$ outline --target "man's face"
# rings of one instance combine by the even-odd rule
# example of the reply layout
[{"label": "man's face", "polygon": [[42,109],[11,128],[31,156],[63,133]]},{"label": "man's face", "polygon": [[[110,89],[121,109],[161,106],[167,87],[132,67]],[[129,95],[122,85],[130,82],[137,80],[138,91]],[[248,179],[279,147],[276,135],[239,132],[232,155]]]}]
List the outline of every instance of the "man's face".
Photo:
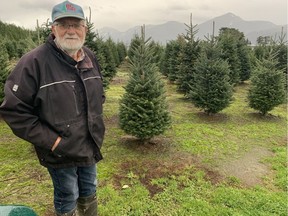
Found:
[{"label": "man's face", "polygon": [[52,26],[52,32],[54,33],[57,42],[61,47],[63,49],[69,53],[73,52],[77,52],[84,45],[87,29],[86,25],[85,27],[85,22],[86,21],[75,18],[63,18],[54,22]]}]

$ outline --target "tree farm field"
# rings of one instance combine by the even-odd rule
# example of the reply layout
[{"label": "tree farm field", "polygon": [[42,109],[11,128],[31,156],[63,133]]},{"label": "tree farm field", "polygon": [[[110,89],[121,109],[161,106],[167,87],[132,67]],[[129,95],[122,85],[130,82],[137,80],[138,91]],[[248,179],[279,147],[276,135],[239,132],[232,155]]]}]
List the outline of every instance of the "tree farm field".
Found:
[{"label": "tree farm field", "polygon": [[[104,158],[97,166],[99,216],[146,216],[231,215],[287,215],[287,209],[287,175],[286,171],[287,165],[287,115],[286,104],[277,107],[266,116],[262,116],[255,111],[248,107],[247,94],[249,87],[249,82],[236,86],[232,104],[221,112],[214,115],[208,115],[196,108],[178,92],[175,84],[171,83],[165,79],[166,94],[172,121],[171,127],[162,135],[155,137],[148,143],[142,144],[135,138],[124,133],[118,126],[119,101],[125,91],[124,87],[128,78],[128,71],[126,66],[122,64],[106,92],[106,101],[104,107],[104,118],[106,125],[106,134],[102,150]],[[47,171],[38,162],[32,145],[16,137],[2,119],[0,121],[0,204],[18,204],[30,206],[36,211],[39,216],[53,216],[53,186]]]}]

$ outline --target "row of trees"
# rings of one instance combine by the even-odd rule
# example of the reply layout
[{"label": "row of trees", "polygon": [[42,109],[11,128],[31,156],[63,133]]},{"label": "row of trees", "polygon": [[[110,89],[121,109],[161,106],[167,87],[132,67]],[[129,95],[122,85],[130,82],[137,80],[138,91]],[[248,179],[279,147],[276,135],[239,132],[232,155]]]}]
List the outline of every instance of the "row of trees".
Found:
[{"label": "row of trees", "polygon": [[249,46],[243,33],[234,28],[221,28],[218,37],[207,37],[206,40],[201,41],[195,38],[197,31],[193,25],[191,20],[190,25],[187,25],[187,30],[185,35],[179,35],[177,39],[167,43],[165,51],[160,63],[160,70],[169,80],[177,85],[179,91],[183,93],[185,97],[191,100],[195,106],[203,110],[209,114],[217,113],[229,106],[233,97],[233,89],[235,85],[251,79],[251,87],[248,98],[250,107],[260,111],[264,115],[278,105],[284,102],[285,98],[285,83],[287,83],[287,44],[283,39],[284,35],[280,36],[278,42],[271,40],[269,44],[265,43],[258,44],[256,47]]},{"label": "row of trees", "polygon": [[268,44],[260,44],[252,48],[245,39],[244,34],[235,29],[225,28],[220,29],[219,36],[208,38],[204,41],[196,40],[194,35],[198,32],[191,23],[187,26],[187,34],[178,36],[176,40],[168,42],[163,50],[156,42],[145,39],[142,26],[142,33],[140,37],[136,35],[132,40],[128,52],[130,63],[130,77],[128,83],[125,87],[125,92],[120,102],[119,121],[120,127],[127,133],[137,137],[143,141],[147,141],[154,136],[162,133],[169,127],[171,120],[168,110],[163,83],[159,76],[157,66],[159,67],[162,74],[178,86],[178,90],[196,106],[208,114],[215,114],[229,106],[232,101],[235,86],[245,81],[249,81],[250,87],[247,98],[250,107],[265,115],[275,107],[285,102],[286,94],[285,87],[287,71],[287,60],[283,62],[283,58],[287,59],[287,45],[280,36],[278,43],[272,41]]}]

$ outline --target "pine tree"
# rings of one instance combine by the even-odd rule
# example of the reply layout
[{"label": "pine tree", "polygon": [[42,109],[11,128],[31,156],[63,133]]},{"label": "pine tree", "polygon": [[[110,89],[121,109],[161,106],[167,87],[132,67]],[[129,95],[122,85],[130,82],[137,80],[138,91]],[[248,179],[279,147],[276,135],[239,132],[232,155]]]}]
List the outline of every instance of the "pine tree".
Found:
[{"label": "pine tree", "polygon": [[115,74],[114,70],[113,72],[109,71],[108,63],[107,62],[107,58],[109,61],[109,48],[108,50],[106,43],[102,40],[104,39],[99,36],[99,34],[94,31],[94,24],[88,21],[87,22],[87,26],[88,30],[86,36],[85,42],[85,46],[89,47],[96,55],[100,66],[101,68],[101,72],[103,79],[103,84],[105,88],[108,88],[110,81],[114,75]]},{"label": "pine tree", "polygon": [[51,25],[48,21],[48,20],[40,26],[38,24],[38,19],[37,21],[37,25],[36,30],[38,34],[38,45],[39,45],[46,42],[46,41],[48,37],[52,32]]},{"label": "pine tree", "polygon": [[109,43],[110,43],[107,39],[102,45],[102,52],[104,56],[106,65],[105,69],[107,78],[109,78],[109,82],[111,81],[114,76],[115,76],[117,72],[116,67],[116,63],[114,57],[113,51]]},{"label": "pine tree", "polygon": [[284,30],[282,26],[281,36],[280,34],[279,39],[279,40],[278,44],[276,44],[274,49],[277,54],[278,61],[277,68],[284,71],[287,79],[287,65],[288,67],[287,60],[287,40],[285,40],[287,37],[286,33],[284,33]]},{"label": "pine tree", "polygon": [[4,85],[8,75],[9,71],[8,72],[9,57],[6,49],[4,43],[0,43],[0,63],[1,61],[0,68],[0,105],[3,102],[4,98]]},{"label": "pine tree", "polygon": [[230,73],[229,75],[231,84],[238,84],[240,80],[240,73],[241,63],[238,51],[239,47],[238,45],[240,41],[244,39],[244,34],[233,28],[228,28],[224,27],[226,28],[221,28],[220,31],[219,35],[217,38],[217,43],[220,47],[222,50],[222,56],[221,56],[223,59],[228,61],[230,68]]},{"label": "pine tree", "polygon": [[124,43],[122,42],[118,42],[116,46],[117,46],[117,50],[120,62],[123,62],[124,61],[126,56],[127,56],[127,51]]},{"label": "pine tree", "polygon": [[161,74],[162,74],[167,77],[168,75],[168,69],[169,65],[168,62],[169,56],[172,50],[172,45],[170,43],[172,42],[167,42],[165,48],[164,47],[164,52],[162,56],[161,56],[159,69],[160,69]]},{"label": "pine tree", "polygon": [[[107,44],[107,45],[111,51],[112,56],[114,64],[115,64],[115,68],[119,66],[121,62],[120,61],[118,52],[116,44],[112,39],[113,38],[109,37],[106,42]],[[116,75],[116,69],[115,72],[115,73],[113,77]]]},{"label": "pine tree", "polygon": [[95,45],[95,41],[97,37],[97,35],[95,31],[94,30],[94,24],[88,21],[86,22],[88,23],[86,23],[88,31],[87,30],[85,41],[85,46],[89,47],[92,51],[96,51]]},{"label": "pine tree", "polygon": [[153,41],[155,40],[150,40],[149,47],[150,45],[151,49],[154,49],[154,59],[153,57],[154,62],[152,62],[156,64],[156,66],[160,67],[160,60],[164,52],[164,50],[163,46],[160,45],[160,43]]},{"label": "pine tree", "polygon": [[185,42],[183,37],[179,36],[177,40],[175,40],[169,41],[166,45],[163,55],[161,59],[160,67],[161,73],[167,77],[172,82],[177,80],[179,76],[179,66],[180,64],[179,57],[181,49],[181,45],[182,47]]},{"label": "pine tree", "polygon": [[[283,32],[283,27],[281,33],[278,40],[274,40],[270,37],[266,36],[267,37],[261,37],[261,36],[257,39],[258,45],[253,49],[255,58],[259,60],[268,59],[272,52],[274,56],[275,54],[275,60],[277,60],[276,69],[278,70],[282,70],[285,76],[285,87],[287,88],[288,83],[287,82],[288,79],[287,74],[288,70],[287,69],[287,42],[285,39],[287,34]],[[253,64],[256,65],[256,63]]]},{"label": "pine tree", "polygon": [[120,104],[119,120],[120,128],[122,129],[128,134],[132,135],[143,141],[147,141],[154,137],[154,136],[162,134],[170,126],[170,116],[168,110],[167,111],[168,106],[166,102],[164,83],[161,78],[153,59],[154,57],[154,52],[153,47],[149,46],[150,38],[145,40],[144,28],[143,26],[141,37],[137,46],[130,50],[133,54],[130,60],[130,77],[125,89],[125,93],[121,99]]},{"label": "pine tree", "polygon": [[275,107],[281,104],[285,101],[285,84],[284,80],[285,80],[283,71],[277,70],[276,66],[278,62],[275,59],[275,55],[270,54],[268,58],[258,62],[258,66],[256,67],[251,80],[251,85],[249,90],[248,95],[249,106],[254,109],[260,111],[261,115],[265,115]]},{"label": "pine tree", "polygon": [[128,51],[128,56],[131,60],[133,58],[134,54],[134,50],[138,48],[140,46],[141,40],[141,39],[137,33],[131,40],[130,45]]},{"label": "pine tree", "polygon": [[237,50],[238,57],[240,61],[240,65],[239,76],[240,81],[243,82],[250,79],[251,73],[251,67],[250,54],[249,56],[250,51],[245,41],[245,43],[244,44],[244,40],[240,40],[242,41],[238,41]]},{"label": "pine tree", "polygon": [[194,83],[195,79],[194,74],[195,76],[195,63],[200,54],[201,50],[200,41],[195,39],[195,35],[197,34],[198,30],[196,29],[197,25],[193,25],[192,22],[192,14],[190,17],[190,25],[185,24],[187,28],[186,31],[186,35],[184,35],[184,37],[186,41],[186,43],[181,46],[181,51],[179,55],[179,63],[177,84],[178,86],[178,90],[184,93],[186,96],[189,92]]},{"label": "pine tree", "polygon": [[221,58],[220,49],[216,46],[211,43],[208,43],[204,46],[203,44],[203,50],[195,65],[195,79],[194,84],[191,89],[189,93],[189,97],[192,101],[196,107],[200,108],[208,114],[214,114],[219,112],[225,108],[228,107],[231,102],[232,98],[232,86],[229,82],[229,73],[230,71],[228,63]]}]

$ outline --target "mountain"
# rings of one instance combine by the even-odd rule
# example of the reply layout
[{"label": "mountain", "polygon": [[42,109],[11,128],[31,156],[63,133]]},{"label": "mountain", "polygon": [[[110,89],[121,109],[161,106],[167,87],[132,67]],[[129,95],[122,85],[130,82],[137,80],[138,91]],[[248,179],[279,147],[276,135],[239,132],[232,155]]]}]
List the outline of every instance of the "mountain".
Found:
[{"label": "mountain", "polygon": [[[259,36],[266,36],[279,37],[281,34],[282,28],[285,33],[287,33],[287,25],[283,26],[276,25],[271,22],[267,21],[246,21],[232,13],[228,13],[221,16],[216,17],[198,25],[194,28],[198,30],[196,37],[202,40],[213,33],[213,21],[215,25],[214,33],[216,37],[218,35],[219,31],[222,27],[226,27],[238,29],[239,31],[244,33],[245,37],[253,44],[256,44],[256,41]],[[186,27],[184,23],[174,21],[170,21],[159,25],[145,25],[145,29],[146,37],[152,37],[153,40],[163,44],[171,40],[175,40],[179,34],[186,34]],[[115,41],[121,41],[128,45],[130,44],[131,40],[135,34],[140,34],[141,26],[136,26],[131,28],[124,32],[121,32],[115,29],[106,27],[98,30],[98,33],[105,39],[110,37]],[[287,39],[287,34],[286,35],[286,41]]]}]

